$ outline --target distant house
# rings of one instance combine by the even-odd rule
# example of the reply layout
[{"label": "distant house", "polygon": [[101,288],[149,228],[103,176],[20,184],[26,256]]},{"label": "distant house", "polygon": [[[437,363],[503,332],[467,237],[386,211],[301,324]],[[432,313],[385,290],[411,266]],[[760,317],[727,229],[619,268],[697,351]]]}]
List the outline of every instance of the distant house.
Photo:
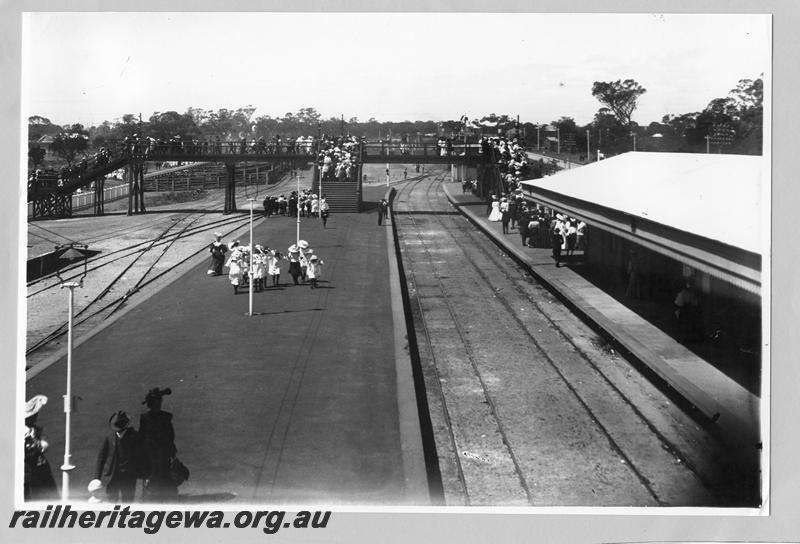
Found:
[{"label": "distant house", "polygon": [[44,149],[49,152],[54,139],[52,135],[43,135],[34,142],[40,147]]}]

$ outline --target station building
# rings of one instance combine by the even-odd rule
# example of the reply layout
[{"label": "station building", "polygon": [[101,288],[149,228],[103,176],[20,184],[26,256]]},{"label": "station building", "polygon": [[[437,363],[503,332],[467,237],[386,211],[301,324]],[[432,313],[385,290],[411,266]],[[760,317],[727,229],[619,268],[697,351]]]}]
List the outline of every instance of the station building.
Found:
[{"label": "station building", "polygon": [[701,301],[704,328],[707,334],[722,333],[741,350],[760,362],[762,289],[762,257],[769,254],[768,216],[764,210],[768,202],[769,163],[765,157],[736,155],[631,152],[540,179],[521,182],[523,197],[542,206],[584,221],[588,224],[584,264],[591,274],[619,288],[627,282],[627,267],[633,249],[640,265],[642,297],[671,309],[677,293],[689,279]]}]

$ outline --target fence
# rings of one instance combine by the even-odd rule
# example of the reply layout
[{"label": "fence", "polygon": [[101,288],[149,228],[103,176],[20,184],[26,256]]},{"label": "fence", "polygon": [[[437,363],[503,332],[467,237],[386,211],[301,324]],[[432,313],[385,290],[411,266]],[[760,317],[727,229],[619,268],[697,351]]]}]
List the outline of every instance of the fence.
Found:
[{"label": "fence", "polygon": [[[73,193],[72,198],[72,212],[93,208],[95,201],[95,195],[93,190],[89,190],[81,193]],[[117,186],[106,188],[104,190],[104,202],[110,202],[128,197],[128,188],[127,184],[122,184]],[[30,219],[33,215],[33,202],[29,202],[27,212]]]}]

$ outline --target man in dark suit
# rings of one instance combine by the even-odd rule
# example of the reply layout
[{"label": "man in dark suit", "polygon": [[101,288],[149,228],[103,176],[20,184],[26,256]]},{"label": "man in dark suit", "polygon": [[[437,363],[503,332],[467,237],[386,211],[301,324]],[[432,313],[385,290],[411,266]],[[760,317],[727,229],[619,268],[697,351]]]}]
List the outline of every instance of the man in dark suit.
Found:
[{"label": "man in dark suit", "polygon": [[100,480],[102,476],[110,477],[106,485],[107,501],[117,503],[132,503],[134,499],[136,486],[136,479],[142,472],[144,459],[142,453],[141,443],[137,432],[131,427],[129,418],[125,412],[119,411],[112,415],[109,421],[112,432],[104,438],[98,455],[94,473],[95,479]]}]

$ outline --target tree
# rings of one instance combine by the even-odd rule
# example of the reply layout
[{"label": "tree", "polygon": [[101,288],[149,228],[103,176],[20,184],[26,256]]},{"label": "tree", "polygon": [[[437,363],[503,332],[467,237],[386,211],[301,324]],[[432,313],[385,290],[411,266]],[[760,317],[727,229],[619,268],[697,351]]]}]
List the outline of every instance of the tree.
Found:
[{"label": "tree", "polygon": [[46,150],[42,148],[37,144],[29,144],[28,158],[32,164],[35,170],[38,166],[38,165],[42,163],[46,154]]},{"label": "tree", "polygon": [[632,79],[627,79],[623,81],[619,80],[612,82],[594,82],[592,89],[592,95],[611,110],[619,122],[626,127],[630,127],[632,120],[632,114],[635,110],[638,104],[638,100],[647,90]]},{"label": "tree", "polygon": [[37,140],[43,136],[50,134],[50,135],[57,134],[61,130],[59,126],[52,124],[50,120],[41,116],[35,115],[28,118],[28,140],[33,141]]},{"label": "tree", "polygon": [[88,133],[81,124],[74,124],[64,128],[68,129],[63,133],[56,135],[51,146],[51,151],[64,160],[71,166],[73,161],[78,153],[82,153],[87,150],[89,137]]},{"label": "tree", "polygon": [[168,139],[178,135],[185,137],[194,137],[198,135],[199,131],[191,113],[180,114],[174,111],[156,112],[150,117],[149,121],[147,135],[156,138]]}]

